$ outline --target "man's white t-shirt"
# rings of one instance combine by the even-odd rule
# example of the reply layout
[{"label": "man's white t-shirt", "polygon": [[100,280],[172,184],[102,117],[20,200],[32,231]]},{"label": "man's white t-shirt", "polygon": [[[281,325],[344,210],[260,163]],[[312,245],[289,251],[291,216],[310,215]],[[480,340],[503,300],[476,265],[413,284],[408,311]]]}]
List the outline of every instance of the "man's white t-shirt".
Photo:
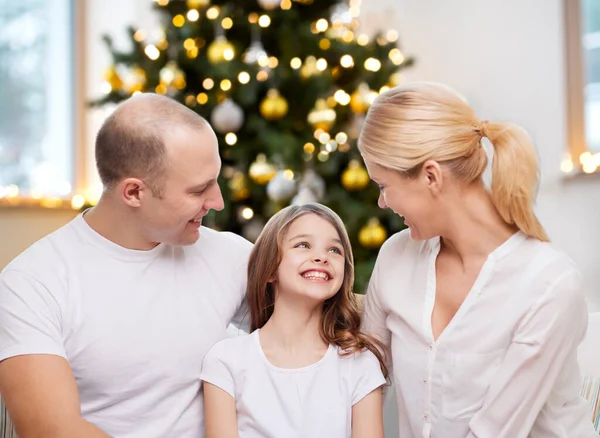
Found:
[{"label": "man's white t-shirt", "polygon": [[203,398],[200,377],[202,361],[207,351],[217,342],[227,337],[227,327],[231,322],[239,324],[249,320],[244,302],[247,262],[252,244],[237,235],[202,228],[197,244],[183,247],[161,244],[149,251],[128,250],[111,242],[94,231],[80,215],[68,224],[36,243],[7,266],[0,275],[0,360],[24,354],[48,354],[61,356],[68,360],[78,385],[82,417],[112,436],[120,438],[204,437]]},{"label": "man's white t-shirt", "polygon": [[260,344],[259,329],[250,334],[235,337],[218,342],[207,354],[203,363],[201,379],[223,389],[235,399],[236,405],[239,438],[351,438],[352,407],[367,395],[386,383],[378,361],[370,350],[343,357],[338,354],[338,347],[330,346],[321,360],[309,366],[298,369],[285,369],[274,366],[267,359]]}]

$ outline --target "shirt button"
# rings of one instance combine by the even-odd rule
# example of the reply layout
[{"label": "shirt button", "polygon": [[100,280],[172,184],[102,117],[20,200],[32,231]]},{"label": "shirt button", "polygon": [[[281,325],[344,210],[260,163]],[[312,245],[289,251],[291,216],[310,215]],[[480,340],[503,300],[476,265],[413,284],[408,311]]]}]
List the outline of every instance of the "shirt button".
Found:
[{"label": "shirt button", "polygon": [[427,379],[425,377],[423,380],[423,383],[427,383]]},{"label": "shirt button", "polygon": [[428,415],[426,412],[423,416],[424,419],[428,419]]}]

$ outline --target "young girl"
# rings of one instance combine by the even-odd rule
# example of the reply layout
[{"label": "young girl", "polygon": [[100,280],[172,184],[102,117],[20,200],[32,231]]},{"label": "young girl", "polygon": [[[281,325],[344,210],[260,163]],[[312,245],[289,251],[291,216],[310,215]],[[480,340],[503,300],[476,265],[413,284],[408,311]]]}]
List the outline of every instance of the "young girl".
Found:
[{"label": "young girl", "polygon": [[204,382],[205,418],[206,438],[318,438],[383,438],[382,403],[381,387],[386,381],[387,373],[377,341],[359,332],[360,318],[352,288],[354,277],[352,250],[344,225],[333,211],[319,204],[308,204],[300,206],[290,206],[280,211],[269,220],[257,241],[249,260],[248,279],[248,299],[251,317],[251,335],[227,339],[216,344],[205,356],[201,377]]}]

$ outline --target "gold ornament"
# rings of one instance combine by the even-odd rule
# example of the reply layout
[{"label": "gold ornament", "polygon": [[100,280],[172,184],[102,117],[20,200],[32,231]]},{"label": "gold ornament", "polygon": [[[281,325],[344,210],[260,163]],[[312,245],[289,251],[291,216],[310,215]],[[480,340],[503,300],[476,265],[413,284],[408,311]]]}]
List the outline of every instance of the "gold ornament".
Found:
[{"label": "gold ornament", "polygon": [[365,83],[361,83],[357,89],[352,93],[350,102],[350,106],[353,112],[358,113],[365,113],[373,101],[377,94],[376,92],[370,90],[369,86]]},{"label": "gold ornament", "polygon": [[383,244],[387,237],[387,232],[385,228],[381,225],[378,219],[372,217],[368,222],[359,232],[358,238],[361,245],[366,248],[379,248]]},{"label": "gold ornament", "polygon": [[282,118],[287,114],[288,108],[288,103],[285,98],[280,95],[278,89],[270,89],[267,93],[267,95],[264,100],[260,104],[259,111],[264,118],[268,120],[278,120]]},{"label": "gold ornament", "polygon": [[123,86],[123,82],[116,70],[115,66],[112,66],[106,71],[105,76],[106,81],[110,84],[112,91],[116,91],[122,88]]},{"label": "gold ornament", "polygon": [[207,56],[210,62],[214,64],[232,60],[235,54],[234,47],[224,36],[219,36],[207,47]]},{"label": "gold ornament", "polygon": [[175,88],[180,90],[186,87],[186,83],[185,76],[184,72],[180,69],[174,61],[170,61],[160,70],[159,75],[160,79],[160,83],[166,87],[174,86]]},{"label": "gold ornament", "polygon": [[146,86],[147,80],[146,72],[140,67],[136,66],[131,69],[129,73],[129,76],[125,82],[124,88],[128,93],[132,94],[136,92],[142,92]]},{"label": "gold ornament", "polygon": [[402,84],[403,82],[402,74],[399,72],[394,72],[389,78],[388,82],[389,86],[393,88],[394,87]]},{"label": "gold ornament", "polygon": [[349,164],[347,169],[343,172],[341,180],[344,187],[348,190],[358,190],[362,189],[367,186],[369,180],[369,176],[367,170],[360,164],[358,160],[351,160]]},{"label": "gold ornament", "polygon": [[306,79],[314,75],[319,73],[319,71],[316,65],[317,61],[315,57],[314,56],[310,56],[308,57],[307,57],[300,70],[300,76],[304,79]]},{"label": "gold ornament", "polygon": [[210,3],[209,0],[186,0],[186,4],[189,9],[198,9],[202,8],[206,6]]},{"label": "gold ornament", "polygon": [[265,154],[259,154],[257,157],[255,162],[250,165],[249,170],[249,175],[252,180],[257,184],[264,185],[268,183],[276,174],[276,170],[274,166],[267,162]]},{"label": "gold ornament", "polygon": [[249,198],[249,191],[247,181],[245,175],[239,171],[235,171],[233,175],[228,184],[231,191],[231,199],[236,202]]},{"label": "gold ornament", "polygon": [[314,129],[320,129],[328,131],[334,123],[336,119],[336,113],[334,109],[329,108],[325,99],[317,99],[314,109],[309,113],[307,118],[308,122],[312,125]]}]

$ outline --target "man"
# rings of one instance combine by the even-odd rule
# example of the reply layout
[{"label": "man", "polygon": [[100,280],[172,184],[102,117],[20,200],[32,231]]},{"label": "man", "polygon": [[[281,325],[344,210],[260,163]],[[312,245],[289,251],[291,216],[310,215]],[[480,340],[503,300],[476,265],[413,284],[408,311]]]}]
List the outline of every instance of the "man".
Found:
[{"label": "man", "polygon": [[204,435],[202,395],[199,378],[203,356],[213,344],[225,337],[229,323],[240,323],[245,316],[244,298],[247,260],[252,245],[241,237],[201,227],[202,218],[211,210],[222,210],[224,201],[216,180],[221,167],[216,136],[208,123],[194,112],[167,97],[150,94],[133,97],[119,107],[104,123],[96,139],[96,162],[105,189],[98,205],[33,245],[6,267],[0,275],[0,392],[20,437],[200,437]]}]

